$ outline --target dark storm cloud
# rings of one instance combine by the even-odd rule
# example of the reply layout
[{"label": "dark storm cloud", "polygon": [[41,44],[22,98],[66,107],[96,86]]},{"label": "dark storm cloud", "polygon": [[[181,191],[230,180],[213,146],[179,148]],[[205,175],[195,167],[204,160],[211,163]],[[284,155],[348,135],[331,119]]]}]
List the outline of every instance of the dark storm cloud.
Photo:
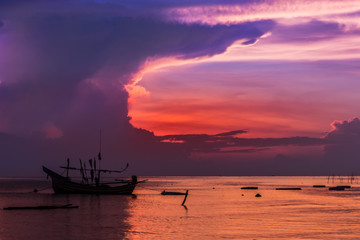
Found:
[{"label": "dark storm cloud", "polygon": [[[0,74],[0,153],[5,163],[0,170],[1,175],[23,175],[31,173],[40,174],[37,170],[44,164],[56,167],[68,157],[77,162],[78,158],[88,158],[96,156],[98,149],[98,130],[102,128],[104,158],[109,167],[119,168],[119,163],[129,162],[134,173],[146,175],[155,174],[271,174],[280,166],[279,174],[295,173],[314,165],[313,159],[296,157],[279,154],[271,161],[241,159],[238,155],[262,152],[278,147],[298,146],[302,147],[325,146],[325,160],[316,164],[316,173],[326,174],[322,168],[335,169],[359,167],[359,119],[333,124],[337,128],[324,138],[294,137],[286,138],[239,138],[238,134],[246,134],[246,129],[212,135],[202,134],[157,136],[147,130],[131,127],[128,115],[128,94],[123,88],[142,67],[147,58],[176,57],[184,59],[214,55],[224,52],[234,41],[243,40],[244,44],[251,44],[273,28],[275,23],[270,20],[211,26],[195,24],[183,24],[162,19],[159,9],[179,6],[202,5],[201,1],[184,1],[180,3],[172,1],[104,1],[66,0],[61,1],[43,0],[2,0],[0,4],[0,30],[7,29],[0,41]],[[344,33],[343,25],[313,21],[293,27],[280,27],[276,34],[287,41],[323,40]],[[50,125],[56,127],[62,132],[61,137],[48,139],[45,127]],[[214,155],[214,161],[206,161],[192,158],[194,153]],[[228,159],[222,156],[217,159],[217,154],[229,154]],[[236,1],[226,1],[222,4],[232,4]],[[218,1],[207,1],[208,6]]]},{"label": "dark storm cloud", "polygon": [[341,174],[345,174],[358,173],[358,169],[360,169],[360,118],[355,118],[349,121],[337,121],[333,123],[334,130],[327,134],[326,138],[327,144],[324,149],[325,153],[325,157],[329,165],[328,169],[332,169],[332,173]]},{"label": "dark storm cloud", "polygon": [[[148,166],[155,159],[159,159],[158,166],[176,152],[177,157],[166,165],[170,168],[174,161],[179,163],[190,155],[192,148],[160,142],[153,134],[147,131],[133,128],[129,123],[127,102],[128,94],[123,88],[139,70],[149,57],[156,58],[172,56],[184,59],[206,56],[210,56],[224,52],[234,41],[259,38],[273,27],[274,21],[260,21],[229,25],[220,25],[212,26],[162,21],[161,17],[150,11],[144,11],[149,5],[142,6],[141,2],[87,1],[0,1],[0,20],[6,23],[7,32],[0,42],[0,48],[4,51],[0,57],[0,129],[4,133],[1,137],[1,142],[6,142],[9,138],[17,147],[17,151],[12,151],[8,148],[2,148],[0,153],[16,163],[24,164],[24,169],[36,160],[50,163],[59,160],[59,156],[66,153],[76,157],[94,152],[97,147],[98,128],[102,128],[104,133],[104,144],[109,158],[121,156],[130,160],[147,159],[140,161],[142,166]],[[51,131],[55,131],[60,140],[51,136]],[[13,168],[9,165],[3,171]],[[50,135],[51,139],[44,139]]]},{"label": "dark storm cloud", "polygon": [[334,130],[328,133],[326,137],[327,141],[328,139],[330,143],[346,143],[348,142],[360,144],[360,120],[359,118],[355,118],[349,121],[335,121],[332,125],[334,128]]},{"label": "dark storm cloud", "polygon": [[[263,21],[224,26],[185,25],[177,23],[162,22],[158,18],[121,16],[123,9],[120,4],[112,2],[106,3],[101,3],[94,1],[65,2],[53,1],[37,1],[29,5],[29,9],[23,9],[22,4],[10,4],[11,10],[5,13],[12,35],[8,38],[14,43],[9,46],[8,54],[15,54],[11,61],[3,60],[1,71],[3,85],[0,86],[1,99],[0,110],[14,128],[20,129],[28,127],[38,129],[47,121],[57,121],[59,125],[63,125],[57,116],[66,117],[71,105],[78,100],[79,88],[80,84],[85,85],[84,80],[93,77],[101,70],[101,79],[97,83],[107,92],[102,92],[94,87],[90,106],[95,102],[107,100],[115,102],[118,95],[124,96],[116,107],[123,109],[110,109],[114,112],[122,111],[122,115],[127,115],[127,108],[126,103],[127,93],[121,89],[123,85],[130,82],[132,74],[136,73],[148,57],[157,57],[177,56],[184,59],[205,56],[210,56],[224,52],[233,42],[239,39],[258,38],[273,26],[273,21]],[[85,109],[78,109],[87,118],[97,116],[95,109],[90,112]],[[114,91],[113,85],[119,85],[118,91]],[[112,8],[119,5],[119,12]],[[27,109],[21,109],[23,105],[27,105]],[[101,107],[112,108],[106,104]],[[23,126],[17,126],[21,121]],[[89,6],[92,11],[89,15]],[[99,11],[94,7],[99,6]],[[82,6],[87,11],[82,11]]]},{"label": "dark storm cloud", "polygon": [[[171,135],[158,137],[161,141],[168,140],[186,152],[200,154],[194,160],[198,166],[192,166],[192,170],[201,168],[206,169],[211,174],[217,174],[215,169],[226,174],[261,175],[269,175],[273,174],[280,175],[295,175],[299,174],[312,175],[344,175],[359,174],[360,164],[360,118],[355,118],[349,121],[337,121],[332,124],[334,129],[322,138],[299,137],[281,138],[248,138],[236,137],[232,134],[222,133],[215,135],[198,134],[184,135]],[[261,152],[272,151],[272,149],[276,149],[277,154],[270,159],[270,154],[263,158],[257,154]],[[303,149],[301,152],[294,154],[288,154],[287,148]],[[207,159],[206,164],[200,159]],[[256,154],[248,155],[255,152]]]}]

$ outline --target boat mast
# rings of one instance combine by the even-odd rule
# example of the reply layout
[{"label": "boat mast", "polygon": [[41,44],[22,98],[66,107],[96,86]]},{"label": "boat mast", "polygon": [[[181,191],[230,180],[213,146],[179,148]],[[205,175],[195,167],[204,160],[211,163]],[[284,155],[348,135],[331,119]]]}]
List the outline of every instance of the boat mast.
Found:
[{"label": "boat mast", "polygon": [[[100,182],[101,162],[101,141],[102,143],[101,139],[102,141],[101,136],[101,128],[100,130],[100,137],[99,141],[100,139],[99,146],[99,151],[98,158],[99,162],[98,167],[98,175],[97,184],[101,183]],[[95,160],[96,162],[96,159]]]},{"label": "boat mast", "polygon": [[67,169],[66,176],[68,179],[68,172],[69,168],[70,160],[71,159],[67,158]]}]

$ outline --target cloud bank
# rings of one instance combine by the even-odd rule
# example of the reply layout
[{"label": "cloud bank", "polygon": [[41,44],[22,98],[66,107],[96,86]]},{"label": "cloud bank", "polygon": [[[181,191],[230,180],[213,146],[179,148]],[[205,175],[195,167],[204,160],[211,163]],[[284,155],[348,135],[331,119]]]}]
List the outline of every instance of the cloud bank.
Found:
[{"label": "cloud bank", "polygon": [[[33,14],[21,6],[10,5],[10,9],[5,16],[7,27],[4,40],[0,43],[5,50],[0,59],[1,99],[0,111],[3,120],[13,132],[26,132],[27,128],[31,131],[40,129],[48,122],[53,123],[62,129],[64,122],[58,120],[68,116],[73,105],[79,101],[79,96],[87,95],[86,100],[79,104],[89,104],[90,108],[77,109],[83,117],[75,116],[81,118],[90,119],[97,115],[103,115],[101,108],[113,108],[105,114],[121,111],[120,115],[127,117],[126,100],[128,96],[122,87],[132,80],[132,75],[137,73],[148,58],[158,58],[172,56],[184,59],[215,55],[223,52],[237,39],[259,38],[274,25],[272,21],[265,21],[246,23],[229,26],[221,25],[217,26],[187,25],[166,22],[150,17],[137,17],[121,16],[122,8],[118,12],[112,9],[113,5],[83,1],[75,3],[54,1],[40,1],[32,4],[30,10],[37,7]],[[86,9],[91,7],[91,13],[82,11],[82,6]],[[93,108],[101,103],[98,110]],[[108,106],[107,101],[112,102]]]},{"label": "cloud bank", "polygon": [[[150,13],[145,15],[146,4],[125,2],[122,4],[111,1],[39,1],[30,2],[26,1],[2,1],[0,11],[0,48],[3,52],[0,56],[0,128],[3,140],[12,135],[19,138],[19,143],[15,144],[21,148],[22,137],[32,142],[33,148],[41,154],[40,148],[45,144],[48,152],[53,150],[55,143],[65,151],[81,155],[93,148],[97,141],[95,137],[100,128],[107,134],[105,138],[109,146],[109,155],[113,157],[127,155],[120,150],[126,149],[120,145],[130,142],[136,146],[148,135],[147,131],[134,129],[129,123],[128,110],[128,94],[124,88],[149,58],[157,59],[171,56],[181,59],[186,59],[210,56],[224,52],[232,43],[240,39],[257,39],[273,27],[274,22],[270,20],[258,21],[227,25],[212,26],[196,24],[191,25],[168,21]],[[33,154],[25,151],[16,153],[6,153],[12,161],[20,161],[26,155],[33,158]],[[46,161],[45,157],[41,156],[42,161]],[[91,141],[89,135],[94,137]]]},{"label": "cloud bank", "polygon": [[[294,13],[292,8],[282,10],[279,16],[280,1],[244,1],[240,4],[234,1],[219,2],[185,1],[180,2],[158,1],[151,2],[137,1],[54,0],[16,1],[5,0],[0,2],[0,129],[1,156],[6,162],[0,171],[0,175],[21,175],[38,174],[41,164],[57,166],[69,156],[73,159],[94,157],[98,150],[98,131],[102,128],[104,157],[113,168],[129,160],[135,173],[146,174],[253,174],[270,174],[285,165],[280,172],[285,173],[293,170],[295,162],[298,169],[306,169],[307,165],[314,164],[314,156],[288,155],[287,148],[309,149],[315,147],[325,147],[325,158],[329,156],[331,167],[336,167],[338,157],[343,153],[343,139],[355,137],[350,133],[357,130],[357,120],[333,124],[337,128],[324,138],[297,137],[283,138],[258,138],[254,139],[240,138],[247,130],[232,131],[213,135],[202,134],[156,136],[148,130],[135,128],[129,123],[128,104],[129,94],[125,88],[144,67],[148,59],[174,58],[184,60],[209,57],[223,53],[235,42],[240,40],[244,45],[251,45],[278,26],[278,22]],[[295,34],[281,36],[293,41],[303,41],[302,37],[309,26],[314,30],[311,41],[327,38],[344,31],[344,27],[336,23],[328,23],[324,21],[308,21],[303,25],[299,24],[291,29],[282,26],[289,34],[293,29]],[[322,9],[320,5],[316,5],[324,17],[340,8],[340,14],[347,14],[356,10],[354,2],[334,1],[329,8]],[[295,12],[296,17],[308,17],[313,14],[309,4],[301,5]],[[345,169],[349,169],[356,153],[349,155]],[[355,151],[356,145],[347,145],[349,152]],[[314,170],[321,172],[320,162]],[[319,29],[324,36],[315,35]],[[320,159],[321,163],[326,163],[326,159]]]}]

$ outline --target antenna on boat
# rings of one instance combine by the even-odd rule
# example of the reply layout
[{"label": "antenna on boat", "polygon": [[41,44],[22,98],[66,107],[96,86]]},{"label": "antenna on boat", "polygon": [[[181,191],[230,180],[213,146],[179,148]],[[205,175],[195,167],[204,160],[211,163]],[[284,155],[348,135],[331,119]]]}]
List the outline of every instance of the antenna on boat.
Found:
[{"label": "antenna on boat", "polygon": [[101,160],[101,145],[102,141],[101,136],[101,128],[100,131],[100,137],[99,141],[100,139],[99,147],[100,147],[99,151],[99,155],[98,156],[99,160]]},{"label": "antenna on boat", "polygon": [[[101,136],[101,128],[100,130],[100,134],[99,138],[100,136],[99,142],[100,140],[99,144],[99,148],[98,161],[99,161],[98,164],[98,169],[97,184],[101,183],[100,182],[100,178],[101,166],[101,158],[102,160],[101,151],[101,141],[102,143],[101,139],[102,141]],[[94,159],[95,161],[97,160],[95,159]]]},{"label": "antenna on boat", "polygon": [[68,179],[68,172],[69,168],[70,160],[71,159],[67,158],[67,169],[66,176]]}]

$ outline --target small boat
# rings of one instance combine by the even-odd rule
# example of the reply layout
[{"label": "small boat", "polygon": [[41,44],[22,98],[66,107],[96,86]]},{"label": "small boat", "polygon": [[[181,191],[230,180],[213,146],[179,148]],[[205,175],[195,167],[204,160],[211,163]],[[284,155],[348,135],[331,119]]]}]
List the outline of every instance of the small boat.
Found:
[{"label": "small boat", "polygon": [[161,195],[185,195],[188,193],[178,192],[171,192],[163,190],[165,191],[161,192]]},{"label": "small boat", "polygon": [[[59,193],[72,194],[72,193],[79,194],[132,194],[138,182],[136,176],[132,176],[132,179],[125,182],[125,181],[116,186],[109,186],[110,183],[103,184],[98,180],[94,183],[79,182],[81,183],[72,181],[69,177],[65,177],[43,166],[43,171],[48,174],[51,178],[52,182],[52,187],[55,193]],[[97,171],[102,171],[101,169]],[[116,182],[111,183],[116,184]]]},{"label": "small boat", "polygon": [[302,189],[297,187],[293,188],[288,188],[284,187],[286,188],[276,188],[276,190],[302,190]]},{"label": "small boat", "polygon": [[[67,159],[67,166],[61,166],[60,168],[66,169],[66,176],[63,176],[43,166],[43,170],[47,175],[51,177],[52,183],[52,187],[55,193],[73,194],[132,194],[135,188],[138,183],[137,176],[132,176],[131,180],[126,180],[107,182],[105,183],[100,181],[101,173],[121,173],[127,170],[129,163],[121,170],[111,170],[101,169],[100,164],[102,159],[101,150],[101,129],[100,132],[100,150],[98,154],[98,158],[89,159],[89,164],[87,168],[86,163],[80,159],[80,168],[70,167],[70,158]],[[76,170],[80,172],[82,179],[79,183],[71,180],[69,176],[69,170]]]},{"label": "small boat", "polygon": [[332,191],[344,191],[346,187],[347,186],[337,186],[335,187],[329,187],[329,190]]},{"label": "small boat", "polygon": [[257,187],[241,187],[241,189],[248,190],[255,190],[259,188]]},{"label": "small boat", "polygon": [[327,186],[323,185],[313,185],[313,188],[325,188]]}]

